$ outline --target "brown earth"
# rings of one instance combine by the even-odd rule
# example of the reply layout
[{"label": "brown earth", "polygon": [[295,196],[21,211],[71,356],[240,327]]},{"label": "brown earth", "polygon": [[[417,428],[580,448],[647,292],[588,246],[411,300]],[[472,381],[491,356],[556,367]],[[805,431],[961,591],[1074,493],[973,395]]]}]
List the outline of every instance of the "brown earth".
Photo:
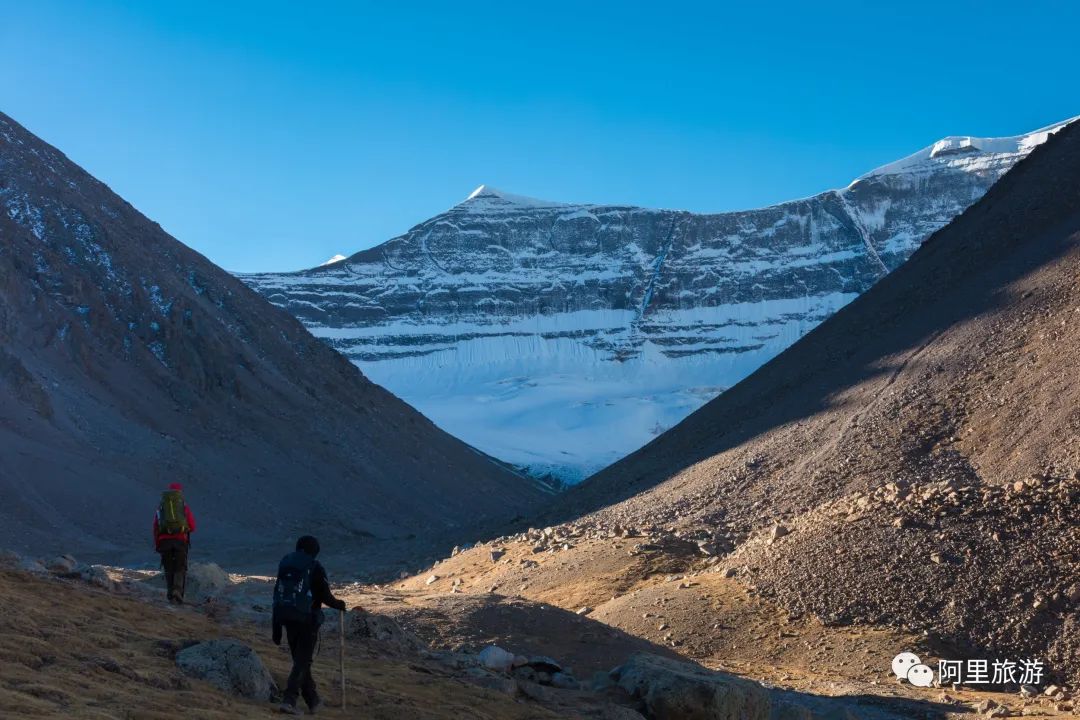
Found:
[{"label": "brown earth", "polygon": [[[732,568],[749,568],[740,580],[796,615],[809,614],[830,623],[881,624],[927,634],[945,656],[1043,659],[1058,679],[1080,683],[1080,382],[1080,126],[1066,127],[994,186],[984,198],[925,244],[907,263],[760,370],[646,447],[562,496],[547,522],[594,512],[584,523],[633,527],[706,544]],[[794,532],[773,542],[762,535],[777,522]],[[582,573],[609,560],[582,558]]]},{"label": "brown earth", "polygon": [[[806,614],[794,614],[746,583],[740,573],[728,578],[724,562],[679,549],[634,550],[655,537],[603,537],[609,533],[584,531],[576,537],[534,553],[535,543],[511,537],[471,548],[393,586],[352,588],[345,595],[371,609],[394,617],[436,647],[478,649],[490,643],[517,652],[548,654],[573,667],[578,676],[586,678],[641,650],[694,661],[808,697],[847,698],[853,718],[874,711],[914,718],[964,718],[986,700],[1004,706],[1015,714],[1061,718],[1076,717],[1071,699],[1023,698],[1015,692],[987,691],[980,688],[917,688],[897,682],[890,671],[891,659],[901,651],[913,651],[933,667],[945,656],[936,642],[921,633],[868,623],[837,624]],[[598,575],[588,572],[594,564],[604,567]],[[492,562],[491,552],[505,553]]]},{"label": "brown earth", "polygon": [[367,380],[356,367],[308,333],[299,322],[172,237],[58,151],[0,113],[0,458],[0,547],[39,552],[76,551],[114,563],[148,553],[150,521],[160,492],[168,481],[182,481],[202,526],[194,547],[213,547],[217,556],[241,563],[267,554],[276,557],[301,534],[317,527],[326,542],[356,548],[371,538],[403,539],[415,534],[429,541],[476,536],[477,529],[535,508],[545,496],[535,485],[443,432],[397,398]]}]

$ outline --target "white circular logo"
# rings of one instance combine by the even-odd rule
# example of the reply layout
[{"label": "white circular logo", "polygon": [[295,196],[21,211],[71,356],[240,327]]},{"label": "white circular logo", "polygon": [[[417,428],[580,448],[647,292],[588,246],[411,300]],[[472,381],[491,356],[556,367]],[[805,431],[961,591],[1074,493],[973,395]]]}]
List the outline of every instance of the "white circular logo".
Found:
[{"label": "white circular logo", "polygon": [[919,687],[929,687],[933,684],[934,678],[934,673],[932,669],[926,665],[921,663],[913,666],[908,670],[907,678],[911,685]]},{"label": "white circular logo", "polygon": [[922,664],[920,658],[912,652],[902,652],[895,657],[892,661],[891,668],[895,676],[899,679],[907,679],[909,670],[914,666]]}]

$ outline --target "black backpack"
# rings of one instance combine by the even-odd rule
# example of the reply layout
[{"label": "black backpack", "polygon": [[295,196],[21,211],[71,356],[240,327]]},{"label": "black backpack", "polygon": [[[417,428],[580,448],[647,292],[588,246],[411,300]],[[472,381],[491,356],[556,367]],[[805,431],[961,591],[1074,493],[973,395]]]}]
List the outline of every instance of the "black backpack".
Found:
[{"label": "black backpack", "polygon": [[312,556],[302,551],[297,551],[283,558],[280,564],[274,591],[274,603],[273,607],[274,617],[281,622],[310,622],[314,619],[313,608],[314,602],[312,586],[312,577],[316,562]]}]

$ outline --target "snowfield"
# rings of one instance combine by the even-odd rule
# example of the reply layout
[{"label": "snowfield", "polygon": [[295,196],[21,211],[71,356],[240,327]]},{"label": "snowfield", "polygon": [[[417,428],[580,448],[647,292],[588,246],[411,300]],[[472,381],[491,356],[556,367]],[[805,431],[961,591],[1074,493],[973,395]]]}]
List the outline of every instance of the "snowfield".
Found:
[{"label": "snowfield", "polygon": [[845,188],[763,209],[708,215],[680,211],[547,202],[481,186],[462,203],[381,245],[321,267],[297,273],[242,275],[244,282],[297,316],[316,335],[351,358],[371,378],[422,411],[444,429],[489,454],[538,474],[574,483],[636,449],[768,361],[904,261],[932,234],[969,206],[1018,161],[1065,123],[1012,138],[950,137],[862,176]]}]

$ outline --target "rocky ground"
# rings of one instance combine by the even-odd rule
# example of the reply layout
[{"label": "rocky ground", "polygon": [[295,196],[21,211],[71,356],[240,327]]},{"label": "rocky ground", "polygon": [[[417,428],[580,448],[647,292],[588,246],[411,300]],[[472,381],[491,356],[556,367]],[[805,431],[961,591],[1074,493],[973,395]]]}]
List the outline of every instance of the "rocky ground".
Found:
[{"label": "rocky ground", "polygon": [[[812,611],[789,611],[774,588],[796,586],[789,576],[775,586],[765,584],[761,568],[779,568],[784,560],[766,561],[810,526],[780,526],[750,536],[737,552],[716,556],[712,543],[674,528],[629,528],[587,521],[510,536],[474,546],[391,586],[357,588],[355,597],[409,626],[437,646],[475,649],[490,643],[556,654],[588,677],[604,665],[595,658],[648,640],[653,655],[683,658],[804,695],[848,698],[860,708],[890,709],[904,717],[969,717],[972,712],[1070,718],[1077,713],[1067,684],[1047,678],[1036,696],[1027,697],[1019,687],[985,689],[974,687],[917,688],[897,681],[890,670],[891,659],[901,651],[913,651],[934,668],[938,660],[956,657],[955,650],[921,628],[917,614],[907,630],[868,618],[828,618]],[[807,585],[806,598],[828,598],[831,572],[819,565],[816,585],[811,573],[797,579]],[[528,624],[523,617],[559,617],[558,624]],[[845,510],[843,524],[857,528]],[[884,523],[891,528],[895,517],[886,514]]]},{"label": "rocky ground", "polygon": [[[793,620],[705,560],[672,577],[647,574],[658,566],[646,562],[644,581],[596,607],[572,610],[553,603],[477,590],[491,579],[492,565],[506,572],[529,564],[558,564],[569,550],[550,548],[533,554],[533,546],[511,540],[493,564],[491,546],[472,548],[437,566],[432,574],[405,579],[391,587],[351,583],[334,589],[354,607],[345,618],[349,712],[337,708],[336,659],[337,618],[330,614],[316,666],[331,717],[500,718],[654,718],[661,720],[702,717],[899,720],[914,717],[946,717],[988,703],[998,711],[1064,717],[1069,700],[931,690],[917,692],[888,679],[888,660],[897,648],[920,648],[918,639],[886,631],[838,631],[807,619]],[[177,609],[164,603],[159,573],[82,565],[67,555],[43,563],[7,552],[0,560],[0,599],[12,610],[2,620],[0,703],[17,717],[167,717],[179,706],[199,717],[256,717],[272,709],[289,666],[286,652],[268,641],[270,578],[229,574],[212,564],[192,566],[186,606]],[[568,575],[566,597],[593,596],[601,590],[597,582],[582,590]],[[583,538],[578,546],[594,552],[609,541]],[[646,538],[623,537],[613,545]]]}]

